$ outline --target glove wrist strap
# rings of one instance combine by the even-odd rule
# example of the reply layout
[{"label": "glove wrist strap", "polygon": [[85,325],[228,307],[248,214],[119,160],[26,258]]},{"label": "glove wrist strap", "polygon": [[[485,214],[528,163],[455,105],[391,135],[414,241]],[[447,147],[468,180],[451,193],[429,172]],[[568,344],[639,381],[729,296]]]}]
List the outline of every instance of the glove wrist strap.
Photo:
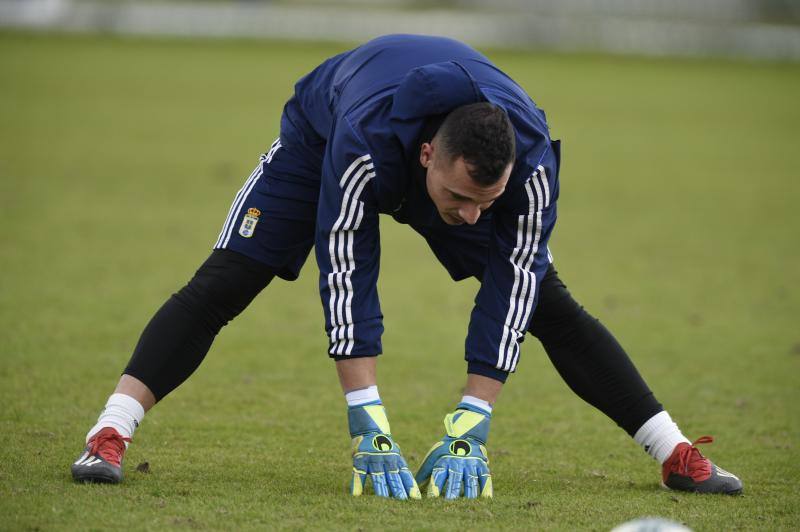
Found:
[{"label": "glove wrist strap", "polygon": [[384,407],[380,401],[370,403],[356,406],[352,406],[348,408],[348,420],[350,435],[353,437],[373,432],[377,432],[391,435],[391,431]]},{"label": "glove wrist strap", "polygon": [[490,414],[472,405],[460,403],[456,411],[446,416],[444,420],[445,427],[448,437],[455,438],[470,438],[475,440],[484,445],[488,439],[491,416]]}]

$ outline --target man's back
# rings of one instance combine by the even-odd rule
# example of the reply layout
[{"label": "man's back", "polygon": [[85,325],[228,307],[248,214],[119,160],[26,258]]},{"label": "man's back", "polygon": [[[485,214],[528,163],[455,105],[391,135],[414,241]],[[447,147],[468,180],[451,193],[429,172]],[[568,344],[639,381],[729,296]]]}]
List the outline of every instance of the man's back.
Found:
[{"label": "man's back", "polygon": [[413,35],[389,35],[374,39],[354,49],[330,58],[298,81],[295,87],[295,94],[298,103],[316,132],[321,138],[327,138],[333,117],[347,112],[360,103],[396,89],[410,70],[429,64],[447,61],[477,61],[492,65],[487,58],[463,43],[448,38]]},{"label": "man's back", "polygon": [[372,186],[381,212],[393,212],[401,203],[426,121],[431,117],[445,115],[460,106],[487,101],[503,109],[508,115],[514,127],[516,139],[516,163],[508,188],[519,190],[551,148],[545,116],[523,89],[479,52],[462,43],[448,38],[412,35],[389,35],[372,40],[357,48],[332,57],[297,82],[295,95],[286,105],[281,127],[281,141],[285,144],[336,144],[337,148],[327,151],[334,159],[345,158],[331,163],[344,170],[350,162],[343,153],[351,150],[355,153],[370,153],[376,176]]}]

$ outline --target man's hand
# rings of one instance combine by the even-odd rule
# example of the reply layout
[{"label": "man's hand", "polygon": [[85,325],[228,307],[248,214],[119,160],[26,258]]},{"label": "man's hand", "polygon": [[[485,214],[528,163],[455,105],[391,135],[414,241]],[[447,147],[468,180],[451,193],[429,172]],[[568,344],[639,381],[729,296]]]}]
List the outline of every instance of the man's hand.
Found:
[{"label": "man's hand", "polygon": [[389,424],[383,407],[380,403],[349,407],[348,412],[350,431],[353,441],[353,476],[351,484],[351,494],[359,497],[364,491],[367,475],[371,479],[373,490],[376,495],[383,497],[393,497],[399,499],[421,499],[420,490],[403,457],[400,448],[391,437]]},{"label": "man's hand", "polygon": [[489,462],[485,445],[488,435],[490,414],[463,403],[458,405],[457,410],[447,415],[444,420],[447,435],[433,446],[426,456],[416,476],[417,483],[424,487],[427,483],[427,496],[438,497],[443,493],[446,499],[454,499],[460,497],[462,493],[467,498],[486,497],[491,498],[493,494],[492,481],[488,466]]}]

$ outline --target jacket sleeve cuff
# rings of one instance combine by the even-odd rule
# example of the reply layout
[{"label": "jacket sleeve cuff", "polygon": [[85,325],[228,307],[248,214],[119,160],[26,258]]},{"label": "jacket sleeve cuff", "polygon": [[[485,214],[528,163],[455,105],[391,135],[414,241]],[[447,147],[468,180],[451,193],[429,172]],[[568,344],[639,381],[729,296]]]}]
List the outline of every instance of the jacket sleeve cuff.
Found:
[{"label": "jacket sleeve cuff", "polygon": [[508,377],[509,373],[488,364],[476,361],[469,361],[468,364],[467,373],[481,375],[505,383]]},{"label": "jacket sleeve cuff", "polygon": [[342,355],[333,355],[329,354],[329,358],[335,361],[347,360],[357,358],[362,358],[379,356],[382,353],[375,353],[371,354],[364,354]]}]

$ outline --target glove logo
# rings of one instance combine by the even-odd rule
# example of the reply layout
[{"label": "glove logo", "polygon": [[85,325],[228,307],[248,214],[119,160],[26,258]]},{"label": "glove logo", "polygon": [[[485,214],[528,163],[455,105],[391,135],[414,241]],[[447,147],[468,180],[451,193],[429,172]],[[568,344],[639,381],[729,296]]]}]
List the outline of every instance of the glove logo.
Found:
[{"label": "glove logo", "polygon": [[379,451],[390,451],[393,446],[392,442],[385,434],[380,434],[373,437],[372,444],[375,449]]},{"label": "glove logo", "polygon": [[469,442],[465,440],[454,440],[450,445],[449,449],[451,454],[457,456],[468,456],[471,452],[471,446]]}]

